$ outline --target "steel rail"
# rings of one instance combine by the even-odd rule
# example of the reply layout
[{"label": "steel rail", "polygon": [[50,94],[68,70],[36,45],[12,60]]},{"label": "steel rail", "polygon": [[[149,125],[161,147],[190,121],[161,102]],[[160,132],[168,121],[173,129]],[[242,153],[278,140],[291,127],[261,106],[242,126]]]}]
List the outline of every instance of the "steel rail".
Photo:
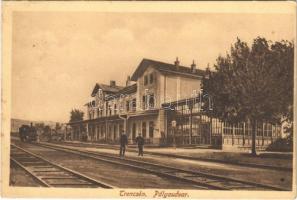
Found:
[{"label": "steel rail", "polygon": [[226,190],[226,188],[217,186],[214,186],[207,184],[199,182],[193,180],[175,176],[171,174],[153,170],[146,168],[138,166],[133,165],[128,163],[124,163],[116,161],[109,160],[107,159],[99,158],[98,155],[93,156],[89,155],[85,154],[87,153],[78,152],[74,150],[67,149],[63,149],[58,147],[53,147],[45,145],[43,145],[37,144],[40,146],[53,149],[56,150],[74,154],[77,155],[83,156],[84,157],[93,159],[97,161],[101,161],[117,165],[121,165],[126,167],[133,168],[138,170],[147,172],[149,173],[158,175],[164,177],[182,181],[196,185],[196,187],[198,187],[201,189],[206,189],[208,188],[220,190]]},{"label": "steel rail", "polygon": [[[249,181],[245,181],[228,177],[216,175],[200,172],[171,167],[159,164],[152,163],[130,159],[124,158],[126,159],[121,159],[118,157],[95,152],[85,151],[80,150],[72,148],[62,147],[58,145],[48,144],[36,144],[38,145],[56,150],[62,151],[79,155],[97,160],[99,160],[110,163],[123,165],[137,169],[145,171],[165,177],[172,178],[188,182],[195,184],[212,189],[223,190],[232,190],[232,188],[220,185],[219,186],[214,184],[197,181],[187,178],[178,176],[168,173],[161,172],[161,167],[162,168],[167,170],[171,170],[174,172],[178,172],[187,173],[190,175],[199,176],[201,177],[213,179],[213,181],[217,183],[219,182],[224,183],[231,182],[236,183],[243,184],[242,187],[248,187],[252,186],[251,188],[256,187],[266,189],[268,190],[287,191],[286,189],[269,185],[257,183]],[[151,166],[159,168],[160,170],[153,170],[144,167],[146,166]],[[102,157],[106,158],[113,159],[113,160],[102,159]],[[135,164],[142,165],[137,167]],[[134,163],[134,165],[130,163]]]},{"label": "steel rail", "polygon": [[25,171],[34,179],[39,182],[42,186],[46,187],[50,187],[50,185],[48,184],[40,178],[35,175],[34,174],[34,173],[19,162],[12,158],[10,158],[10,160]]},{"label": "steel rail", "polygon": [[[48,160],[42,157],[22,148],[16,145],[12,144],[11,145],[11,151],[14,147],[15,148],[21,152],[25,152],[25,154],[37,159],[43,162],[47,165],[46,168],[50,168],[54,169],[56,168],[60,169],[61,172],[66,172],[71,175],[75,177],[75,179],[71,178],[73,180],[77,179],[78,183],[81,179],[82,180],[86,182],[81,182],[76,185],[86,185],[99,187],[106,188],[115,188],[115,187],[108,184],[94,179],[83,174],[65,167]],[[71,179],[69,178],[71,177],[57,178],[42,177],[42,175],[37,175],[37,173],[49,171],[48,170],[44,171],[40,170],[34,171],[25,166],[24,163],[29,163],[25,161],[18,161],[17,157],[11,153],[11,160],[23,169],[31,176],[39,182],[42,186],[49,187],[53,187],[56,185],[62,186],[63,185],[74,185],[71,183],[60,184],[54,183],[49,183],[42,179]],[[36,161],[33,161],[32,164],[37,163]],[[26,160],[27,159],[23,157],[23,159],[25,159]]]}]

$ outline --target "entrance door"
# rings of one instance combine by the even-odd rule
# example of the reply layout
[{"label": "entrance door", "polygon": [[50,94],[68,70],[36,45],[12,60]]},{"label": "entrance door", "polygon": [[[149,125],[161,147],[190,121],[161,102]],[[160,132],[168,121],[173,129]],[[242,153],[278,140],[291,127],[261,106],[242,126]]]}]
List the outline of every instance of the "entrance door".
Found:
[{"label": "entrance door", "polygon": [[133,142],[135,140],[136,136],[136,123],[133,123],[132,130],[132,136]]},{"label": "entrance door", "polygon": [[114,141],[116,141],[117,137],[117,125],[114,125]]},{"label": "entrance door", "polygon": [[202,141],[202,144],[210,144],[210,123],[202,123],[201,126],[201,133],[202,139],[201,137]]},{"label": "entrance door", "polygon": [[145,140],[146,137],[146,122],[142,122],[142,135]]},{"label": "entrance door", "polygon": [[154,123],[155,122],[151,121],[149,123],[149,137],[152,138],[154,137]]}]

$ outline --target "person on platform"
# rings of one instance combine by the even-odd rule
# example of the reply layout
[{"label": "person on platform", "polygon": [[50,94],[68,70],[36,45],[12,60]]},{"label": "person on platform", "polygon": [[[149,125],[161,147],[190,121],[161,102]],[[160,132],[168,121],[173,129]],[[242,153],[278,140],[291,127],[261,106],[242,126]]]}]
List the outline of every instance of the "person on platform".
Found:
[{"label": "person on platform", "polygon": [[128,144],[128,140],[127,136],[124,131],[121,132],[120,143],[120,157],[124,157],[125,155],[126,145]]},{"label": "person on platform", "polygon": [[136,138],[136,140],[135,138],[137,145],[138,143],[138,156],[143,156],[143,149],[144,143],[144,139],[141,135],[140,132],[139,134]]},{"label": "person on platform", "polygon": [[19,135],[22,142],[26,141],[25,140],[25,129],[23,124],[19,129]]}]

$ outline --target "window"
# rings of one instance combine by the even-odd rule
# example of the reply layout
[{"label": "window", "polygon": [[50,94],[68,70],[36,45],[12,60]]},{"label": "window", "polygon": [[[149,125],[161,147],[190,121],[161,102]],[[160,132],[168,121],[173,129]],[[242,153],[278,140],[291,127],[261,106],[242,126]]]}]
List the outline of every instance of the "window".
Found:
[{"label": "window", "polygon": [[264,136],[267,136],[265,137],[270,136],[271,138],[272,134],[272,124],[266,123],[264,125]]},{"label": "window", "polygon": [[112,115],[112,112],[111,105],[108,105],[109,115]]},{"label": "window", "polygon": [[146,108],[146,96],[144,95],[142,99],[142,107],[144,111]]},{"label": "window", "polygon": [[110,124],[109,126],[107,135],[110,140],[111,138],[112,130],[112,126]]},{"label": "window", "polygon": [[155,104],[154,94],[150,95],[149,96],[149,108],[154,108]]},{"label": "window", "polygon": [[281,136],[281,126],[277,126],[276,124],[276,136],[279,137]]},{"label": "window", "polygon": [[137,124],[133,123],[132,130],[132,139],[134,140],[136,137],[136,125]]},{"label": "window", "polygon": [[256,130],[257,128],[256,133],[257,136],[262,136],[263,132],[263,124],[258,122],[256,122]]},{"label": "window", "polygon": [[124,102],[123,100],[120,104],[120,110],[119,108],[120,112],[124,111]]},{"label": "window", "polygon": [[121,134],[124,129],[123,128],[123,124],[120,124],[119,127],[119,134]]},{"label": "window", "polygon": [[149,80],[150,84],[152,84],[154,80],[154,74],[152,72],[149,77],[151,78],[149,78],[150,82]]},{"label": "window", "polygon": [[98,139],[99,141],[100,133],[100,126],[98,126],[100,125],[96,126],[95,130],[96,132],[96,136],[95,136],[97,141]]},{"label": "window", "polygon": [[108,109],[109,111],[108,107],[109,109],[108,104],[108,102],[106,102],[105,109],[106,107],[105,113],[106,111],[105,116],[109,115],[108,114]]},{"label": "window", "polygon": [[131,107],[132,105],[132,110],[135,111],[136,109],[136,98],[134,98],[133,100],[132,98]]},{"label": "window", "polygon": [[117,106],[118,105],[114,104],[114,113],[116,116],[117,112]]},{"label": "window", "polygon": [[147,85],[148,83],[148,76],[146,74],[144,77],[144,85]]},{"label": "window", "polygon": [[117,136],[117,125],[114,125],[114,140],[116,140]]},{"label": "window", "polygon": [[232,128],[233,130],[233,127],[230,123],[224,122],[223,134],[226,135],[230,135],[234,134],[231,132],[233,132]]},{"label": "window", "polygon": [[105,132],[104,128],[106,127],[103,125],[101,125],[101,137],[103,138],[105,134],[104,132]]},{"label": "window", "polygon": [[129,111],[130,109],[130,102],[128,101],[126,101],[126,110]]},{"label": "window", "polygon": [[251,135],[252,134],[251,125],[248,123],[246,123],[245,126],[245,135]]},{"label": "window", "polygon": [[145,139],[146,137],[146,122],[142,122],[142,135]]},{"label": "window", "polygon": [[151,121],[149,123],[149,137],[152,138],[153,138],[154,134],[154,123],[155,122]]},{"label": "window", "polygon": [[98,91],[100,97],[103,97],[103,91],[104,90],[100,89]]}]

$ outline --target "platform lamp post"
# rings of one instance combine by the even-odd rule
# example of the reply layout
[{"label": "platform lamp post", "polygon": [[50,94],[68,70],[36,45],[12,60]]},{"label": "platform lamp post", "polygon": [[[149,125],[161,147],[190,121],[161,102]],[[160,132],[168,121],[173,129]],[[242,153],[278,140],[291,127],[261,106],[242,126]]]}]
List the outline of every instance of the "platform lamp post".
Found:
[{"label": "platform lamp post", "polygon": [[[201,107],[202,107],[201,111],[203,111],[203,110],[210,115],[209,120],[209,144],[212,145],[212,124],[213,120],[212,115],[213,115],[212,110],[213,112],[212,106],[212,102],[211,98],[207,92],[205,94],[202,89],[203,93],[200,93],[200,95],[204,95],[202,97],[200,96],[201,103]],[[208,82],[210,78],[211,74],[210,68],[208,62],[206,72],[204,78],[209,85],[209,83]],[[208,106],[205,106],[205,104],[207,101]]]},{"label": "platform lamp post", "polygon": [[67,139],[67,133],[68,131],[67,126],[69,125],[65,124],[65,131],[63,131],[63,140],[66,141]]},{"label": "platform lamp post", "polygon": [[[124,125],[123,129],[124,127],[124,132],[125,132],[128,138],[128,120],[130,116],[128,114],[121,116],[119,113],[119,118],[123,120],[124,121]],[[130,134],[129,135],[130,137]]]},{"label": "platform lamp post", "polygon": [[189,143],[191,146],[192,142],[192,134],[193,120],[193,102],[190,102],[189,106],[190,112],[190,120],[189,118],[190,122],[190,126],[189,137]]}]

